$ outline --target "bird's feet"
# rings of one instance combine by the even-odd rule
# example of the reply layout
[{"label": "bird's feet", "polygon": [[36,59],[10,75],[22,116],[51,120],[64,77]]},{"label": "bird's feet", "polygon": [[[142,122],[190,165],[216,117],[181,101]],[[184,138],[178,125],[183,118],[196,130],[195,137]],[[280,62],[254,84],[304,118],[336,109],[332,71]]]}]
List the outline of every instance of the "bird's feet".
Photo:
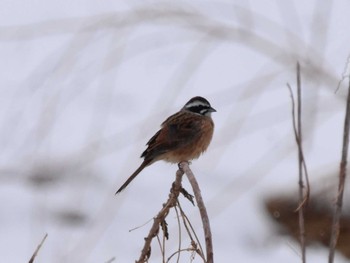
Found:
[{"label": "bird's feet", "polygon": [[182,170],[184,170],[182,168],[184,163],[188,163],[186,164],[191,165],[191,162],[189,161],[182,161],[178,163],[178,168]]}]

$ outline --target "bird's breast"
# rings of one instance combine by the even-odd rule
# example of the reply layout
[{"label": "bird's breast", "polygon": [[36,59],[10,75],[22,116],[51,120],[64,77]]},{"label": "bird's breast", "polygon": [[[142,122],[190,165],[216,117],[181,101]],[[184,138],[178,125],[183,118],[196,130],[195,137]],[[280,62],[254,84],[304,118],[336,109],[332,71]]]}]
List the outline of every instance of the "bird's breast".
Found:
[{"label": "bird's breast", "polygon": [[206,151],[212,139],[214,128],[214,124],[211,118],[206,117],[201,121],[199,122],[200,128],[194,132],[193,136],[190,136],[187,143],[178,148],[168,152],[163,155],[161,159],[162,159],[168,162],[174,163],[178,163],[184,161],[189,161],[197,158],[205,151]]}]

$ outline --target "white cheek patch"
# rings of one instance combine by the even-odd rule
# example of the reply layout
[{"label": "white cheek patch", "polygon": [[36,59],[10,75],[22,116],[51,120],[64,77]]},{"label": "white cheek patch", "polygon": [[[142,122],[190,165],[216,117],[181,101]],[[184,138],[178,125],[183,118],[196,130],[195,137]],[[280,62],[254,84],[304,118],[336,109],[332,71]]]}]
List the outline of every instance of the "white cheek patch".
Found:
[{"label": "white cheek patch", "polygon": [[212,112],[205,110],[202,112],[201,110],[201,114],[205,116],[209,116],[210,117]]},{"label": "white cheek patch", "polygon": [[207,115],[205,114],[209,111],[206,109],[202,109],[201,111],[200,109],[200,114],[205,115]]}]

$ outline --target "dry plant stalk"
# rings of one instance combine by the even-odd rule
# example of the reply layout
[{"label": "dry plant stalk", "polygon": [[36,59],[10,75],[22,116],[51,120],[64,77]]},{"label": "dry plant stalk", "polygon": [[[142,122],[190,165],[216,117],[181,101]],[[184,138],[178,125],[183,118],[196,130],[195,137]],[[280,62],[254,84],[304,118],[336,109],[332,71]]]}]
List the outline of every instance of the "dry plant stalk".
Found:
[{"label": "dry plant stalk", "polygon": [[335,206],[335,210],[333,216],[333,221],[332,225],[330,245],[329,258],[329,263],[334,263],[335,248],[337,244],[338,239],[340,230],[340,218],[342,210],[343,198],[345,184],[346,176],[347,160],[349,144],[349,139],[350,117],[350,79],[349,81],[348,95],[347,99],[346,110],[344,125],[343,138],[342,155],[340,165],[339,179],[338,186],[338,192],[336,198]]},{"label": "dry plant stalk", "polygon": [[43,238],[42,240],[37,247],[28,263],[33,263],[39,251],[46,239],[48,235],[47,233],[46,233]]},{"label": "dry plant stalk", "polygon": [[[145,243],[140,256],[136,263],[143,263],[149,260],[151,253],[151,243],[154,237],[158,237],[159,229],[164,226],[165,219],[169,213],[170,209],[174,207],[177,212],[177,206],[180,210],[180,214],[187,232],[191,240],[191,248],[181,249],[179,244],[179,250],[169,257],[167,262],[175,255],[185,251],[192,251],[197,254],[207,263],[213,263],[213,257],[212,238],[208,216],[200,191],[198,184],[191,170],[190,170],[188,162],[181,162],[179,165],[179,169],[176,173],[176,179],[172,186],[168,199],[161,210],[154,219],[152,226],[147,237],[145,237]],[[183,193],[185,197],[192,202],[191,197],[182,187],[182,177],[185,172],[193,189],[202,220],[203,224],[206,245],[207,259],[204,257],[202,248],[192,226],[180,205],[178,199],[179,194]],[[165,258],[164,252],[162,249],[163,262]],[[159,237],[157,242],[160,242]],[[192,236],[191,232],[193,233],[194,237]],[[164,250],[164,243],[163,248]]]},{"label": "dry plant stalk", "polygon": [[200,189],[196,179],[194,175],[189,167],[189,163],[187,162],[180,162],[179,166],[185,173],[186,174],[193,189],[202,220],[205,238],[207,257],[206,263],[213,263],[213,255],[212,236],[210,226],[209,218],[202,198]]},{"label": "dry plant stalk", "polygon": [[[186,231],[191,241],[191,248],[183,249],[181,249],[181,238],[180,236],[179,249],[169,257],[167,262],[176,254],[178,254],[178,258],[177,262],[179,262],[179,256],[181,251],[191,251],[197,253],[203,260],[204,263],[205,261],[205,257],[204,255],[202,246],[192,224],[183,210],[179,201],[177,203],[177,207],[175,207],[175,209],[179,220],[179,212],[181,217]],[[191,195],[189,199],[185,194],[185,197],[191,201],[192,196]],[[194,202],[190,202],[193,204],[194,206]],[[179,224],[179,228],[180,226],[180,222],[178,222]],[[179,230],[179,234],[181,235],[181,233]]]},{"label": "dry plant stalk", "polygon": [[147,262],[150,256],[151,250],[151,243],[153,238],[156,237],[159,231],[160,226],[164,221],[169,212],[170,209],[176,205],[177,201],[177,199],[181,191],[182,187],[181,180],[182,182],[182,177],[184,173],[180,168],[176,173],[176,177],[175,181],[172,186],[167,202],[164,204],[162,209],[161,210],[154,219],[154,221],[152,226],[148,235],[145,239],[145,243],[140,256],[136,263],[142,263]]},{"label": "dry plant stalk", "polygon": [[[306,235],[305,230],[304,207],[309,199],[310,193],[310,187],[307,169],[304,156],[302,144],[302,114],[301,91],[300,63],[297,63],[297,116],[295,116],[295,101],[293,93],[291,86],[288,83],[287,86],[290,92],[292,103],[292,115],[293,127],[295,138],[298,148],[298,159],[299,181],[299,204],[297,209],[298,213],[299,223],[299,234],[302,256],[302,262],[305,263],[306,261],[306,246],[305,237]],[[304,196],[304,183],[303,179],[304,175],[306,182],[306,190]]]}]

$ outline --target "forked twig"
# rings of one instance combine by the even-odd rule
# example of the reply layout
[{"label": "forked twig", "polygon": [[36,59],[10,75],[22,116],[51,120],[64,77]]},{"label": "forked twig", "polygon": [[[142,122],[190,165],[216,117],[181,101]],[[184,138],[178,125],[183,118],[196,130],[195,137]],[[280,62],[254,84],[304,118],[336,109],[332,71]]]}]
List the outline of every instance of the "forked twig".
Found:
[{"label": "forked twig", "polygon": [[[289,89],[292,102],[292,117],[293,127],[295,138],[298,148],[298,159],[299,181],[299,204],[296,211],[298,211],[299,221],[300,242],[302,254],[302,262],[305,263],[306,261],[306,254],[305,231],[304,207],[309,199],[310,193],[310,187],[308,174],[303,151],[302,142],[302,114],[301,91],[301,87],[300,66],[297,62],[297,116],[295,116],[295,101],[293,93],[291,86],[287,84],[288,89]],[[304,196],[304,184],[303,177],[305,177],[306,185],[306,191]]]},{"label": "forked twig", "polygon": [[176,177],[175,181],[172,186],[167,202],[164,204],[162,209],[161,210],[154,219],[153,225],[152,226],[147,237],[145,237],[145,243],[140,256],[136,263],[142,263],[147,262],[150,256],[151,250],[151,243],[153,238],[157,236],[161,224],[164,220],[168,214],[170,209],[171,208],[175,206],[182,187],[181,183],[184,172],[180,169],[176,172]]},{"label": "forked twig", "polygon": [[346,176],[347,160],[349,144],[349,139],[350,117],[350,79],[349,81],[349,85],[347,101],[346,107],[346,111],[344,123],[343,139],[342,154],[340,165],[338,191],[336,198],[335,206],[335,210],[333,216],[333,221],[332,225],[330,245],[329,256],[329,263],[333,263],[334,261],[335,249],[339,235],[340,229],[340,218],[342,210],[343,198]]},{"label": "forked twig", "polygon": [[185,213],[182,208],[180,204],[180,202],[179,201],[177,205],[180,210],[181,216],[183,220],[183,223],[185,227],[187,233],[191,241],[191,244],[197,244],[195,245],[199,247],[196,250],[197,254],[205,261],[205,257],[204,255],[202,246],[196,233],[190,221]]},{"label": "forked twig", "polygon": [[293,121],[292,119],[295,137],[298,147],[301,146],[301,151],[298,150],[301,157],[302,163],[302,167],[305,174],[306,186],[305,196],[304,197],[302,201],[298,206],[296,210],[297,211],[303,206],[304,206],[309,199],[310,193],[310,185],[309,181],[308,170],[306,164],[302,146],[302,143],[299,137],[296,123],[295,110],[295,101],[293,93],[291,86],[287,83],[287,86],[290,92],[290,94],[292,102],[292,115]]},{"label": "forked twig", "polygon": [[347,61],[343,71],[342,76],[338,83],[337,87],[335,91],[336,94],[338,90],[339,90],[342,83],[345,79],[349,79],[350,82],[350,77],[349,73],[350,67],[350,53],[347,58]]}]

